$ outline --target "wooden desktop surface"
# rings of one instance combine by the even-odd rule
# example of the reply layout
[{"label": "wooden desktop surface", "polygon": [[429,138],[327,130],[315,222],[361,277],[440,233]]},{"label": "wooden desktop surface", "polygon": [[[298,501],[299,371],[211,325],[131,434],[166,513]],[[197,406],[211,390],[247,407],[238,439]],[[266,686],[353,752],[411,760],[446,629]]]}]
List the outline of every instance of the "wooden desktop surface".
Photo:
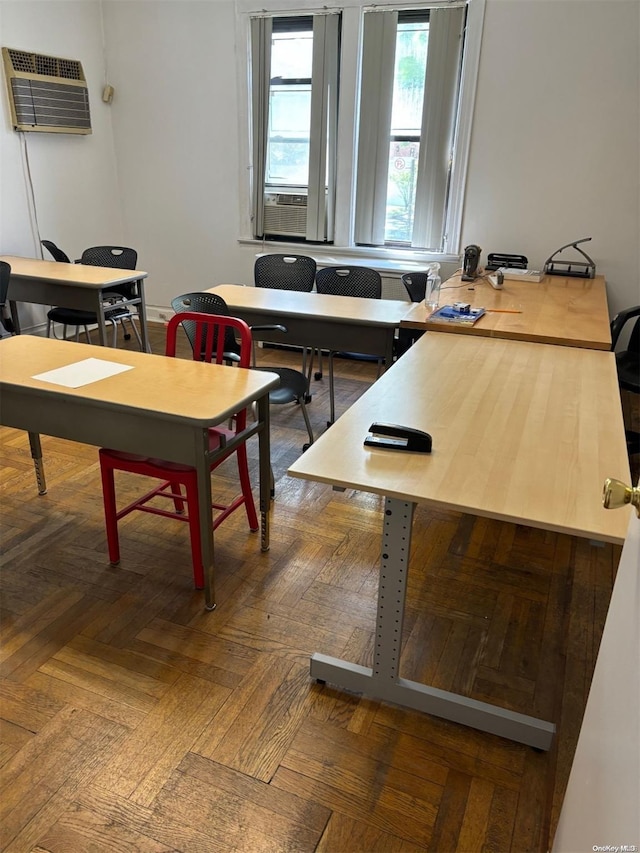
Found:
[{"label": "wooden desktop surface", "polygon": [[[43,400],[53,393],[69,399],[76,398],[92,401],[108,410],[116,407],[123,410],[153,413],[159,420],[180,420],[203,428],[223,421],[253,400],[278,378],[273,374],[193,361],[113,348],[106,350],[96,346],[28,335],[22,335],[4,339],[0,345],[0,390],[13,386],[32,390],[35,396],[42,390]],[[130,366],[135,368],[75,389],[32,378],[38,374],[78,362],[89,357]]]},{"label": "wooden desktop surface", "polygon": [[[600,500],[606,476],[630,482],[614,354],[585,349],[436,333],[422,336],[288,471],[293,476],[507,521],[616,543],[624,541],[630,513],[605,511]],[[373,421],[406,425],[427,431],[433,436],[433,453],[425,454],[366,448],[362,444]]]},{"label": "wooden desktop surface", "polygon": [[[448,332],[604,350],[611,349],[610,323],[604,277],[598,276],[591,280],[547,275],[540,283],[505,280],[503,290],[495,290],[484,278],[472,283],[462,282],[458,273],[443,284],[440,297],[440,306],[458,301],[467,302],[473,307],[484,307],[489,311],[472,326],[465,326],[429,322],[427,309],[424,302],[414,304],[402,320],[400,327]],[[492,313],[490,309],[501,309],[520,313]]]},{"label": "wooden desktop surface", "polygon": [[11,267],[11,276],[17,278],[24,278],[60,284],[68,284],[92,289],[103,290],[106,285],[115,285],[143,279],[147,277],[148,273],[141,270],[130,270],[81,264],[69,264],[53,261],[13,256],[0,256],[0,260],[8,263]]},{"label": "wooden desktop surface", "polygon": [[397,326],[405,315],[409,306],[406,301],[374,299],[301,292],[230,284],[221,284],[207,291],[222,297],[228,305],[240,309],[254,309],[277,316],[286,315],[303,317],[318,316],[324,320],[336,323],[352,323],[356,319],[359,323],[391,327]]}]

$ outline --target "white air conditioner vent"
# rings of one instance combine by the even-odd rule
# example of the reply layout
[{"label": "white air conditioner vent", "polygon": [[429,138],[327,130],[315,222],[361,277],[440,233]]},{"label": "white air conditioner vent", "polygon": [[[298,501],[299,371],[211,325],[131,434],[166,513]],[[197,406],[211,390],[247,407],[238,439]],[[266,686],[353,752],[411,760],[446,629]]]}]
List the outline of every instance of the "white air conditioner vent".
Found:
[{"label": "white air conditioner vent", "polygon": [[15,130],[83,134],[91,134],[91,127],[88,91],[82,66],[79,61],[48,56],[3,47],[2,52],[12,123]]},{"label": "white air conditioner vent", "polygon": [[307,211],[307,196],[302,194],[282,193],[265,193],[264,202],[264,235],[272,235],[306,237]]}]

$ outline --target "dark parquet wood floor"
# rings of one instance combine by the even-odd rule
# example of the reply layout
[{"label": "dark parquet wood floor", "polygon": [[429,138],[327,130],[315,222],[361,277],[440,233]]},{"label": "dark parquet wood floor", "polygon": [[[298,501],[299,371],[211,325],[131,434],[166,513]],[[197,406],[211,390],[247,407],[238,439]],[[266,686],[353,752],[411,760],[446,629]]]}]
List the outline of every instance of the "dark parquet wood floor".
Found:
[{"label": "dark parquet wood floor", "polygon": [[[377,585],[381,498],[291,479],[285,473],[306,439],[300,410],[283,406],[272,408],[273,458],[276,486],[270,551],[264,555],[239,512],[216,533],[217,611],[205,613],[202,593],[193,591],[187,525],[136,513],[121,523],[122,563],[117,569],[108,565],[96,449],[42,436],[49,494],[37,496],[26,435],[2,429],[2,588],[0,849],[9,853],[113,853],[308,851],[347,853],[431,851],[546,851],[555,827],[589,687],[620,549],[451,512],[417,508],[404,640],[403,675],[557,722],[559,732],[553,750],[546,754],[434,718],[316,684],[308,676],[309,655],[316,650],[365,664],[371,662]],[[337,404],[340,413],[368,387],[376,366],[347,361],[338,363]],[[328,410],[327,378],[315,383],[310,409],[316,431],[323,430]],[[236,493],[232,465],[214,476],[216,493]],[[261,349],[261,363],[298,363],[298,354]],[[122,476],[118,482],[123,497],[139,488],[138,478]],[[162,351],[163,328],[153,328],[154,351]],[[251,466],[257,484],[257,447],[250,448]]]}]

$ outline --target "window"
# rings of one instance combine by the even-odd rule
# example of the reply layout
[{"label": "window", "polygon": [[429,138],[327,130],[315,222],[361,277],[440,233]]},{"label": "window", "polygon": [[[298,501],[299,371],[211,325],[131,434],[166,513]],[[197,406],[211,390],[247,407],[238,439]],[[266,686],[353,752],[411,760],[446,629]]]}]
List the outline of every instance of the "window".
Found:
[{"label": "window", "polygon": [[409,8],[367,7],[316,10],[296,15],[264,12],[251,16],[252,236],[256,238],[332,244],[366,254],[410,252],[435,255],[457,253],[471,116],[484,0],[452,0]]},{"label": "window", "polygon": [[265,183],[265,189],[277,189],[283,187],[296,187],[300,189],[308,187],[311,109],[312,59],[313,34],[311,17],[292,19],[276,19],[272,26],[271,61]]}]

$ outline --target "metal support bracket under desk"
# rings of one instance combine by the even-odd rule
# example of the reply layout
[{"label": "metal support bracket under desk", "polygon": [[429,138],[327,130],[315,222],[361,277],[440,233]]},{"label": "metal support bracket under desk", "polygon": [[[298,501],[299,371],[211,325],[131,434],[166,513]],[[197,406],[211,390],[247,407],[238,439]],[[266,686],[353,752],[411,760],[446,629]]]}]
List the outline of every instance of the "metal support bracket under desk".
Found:
[{"label": "metal support bracket under desk", "polygon": [[351,691],[364,694],[436,716],[543,750],[550,749],[556,727],[551,723],[399,677],[399,669],[408,566],[410,553],[412,521],[416,504],[398,499],[385,498],[385,503],[373,669],[316,653],[311,658],[310,672],[312,677]]}]

